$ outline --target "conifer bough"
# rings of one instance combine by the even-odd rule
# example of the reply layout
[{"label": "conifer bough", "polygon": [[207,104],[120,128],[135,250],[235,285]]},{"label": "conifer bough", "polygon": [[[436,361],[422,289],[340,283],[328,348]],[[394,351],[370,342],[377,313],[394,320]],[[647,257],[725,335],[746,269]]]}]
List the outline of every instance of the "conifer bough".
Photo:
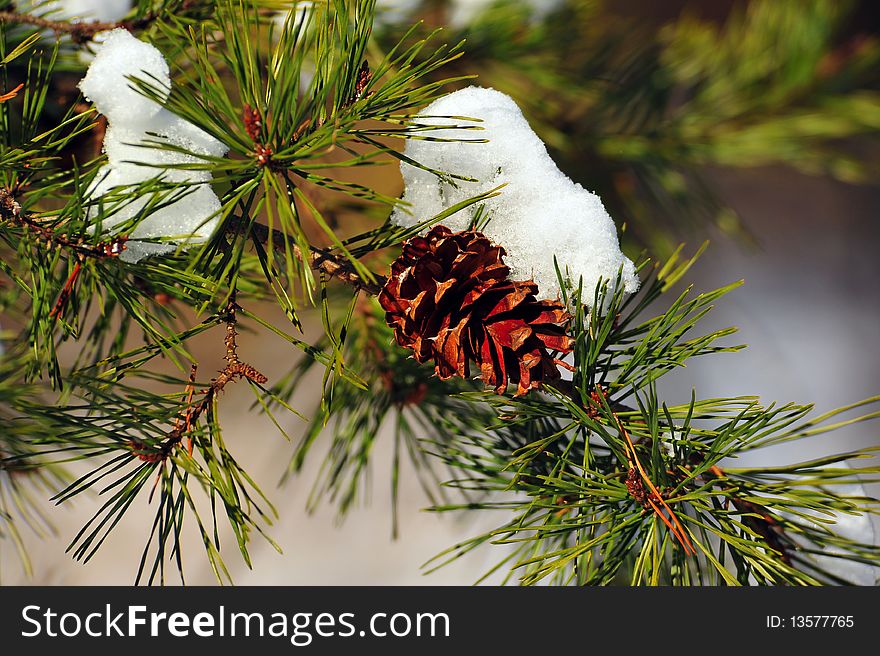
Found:
[{"label": "conifer bough", "polygon": [[[666,301],[693,262],[676,252],[663,264],[635,263],[621,252],[616,226],[598,196],[562,174],[512,98],[491,89],[452,90],[463,78],[443,72],[463,53],[413,29],[398,40],[372,39],[373,1],[329,0],[292,14],[267,38],[276,3],[223,1],[138,4],[123,22],[140,36],[117,32],[106,53],[126,43],[145,55],[99,81],[96,99],[108,112],[107,156],[67,162],[95,116],[49,105],[58,61],[70,55],[68,38],[49,49],[43,23],[4,12],[0,133],[0,306],[5,340],[0,369],[0,540],[10,540],[28,560],[19,524],[42,525],[29,496],[49,489],[59,504],[96,490],[97,510],[69,545],[74,559],[94,559],[126,513],[148,509],[147,542],[137,566],[137,581],[163,582],[170,567],[184,580],[184,525],[193,527],[219,580],[231,579],[219,547],[231,538],[248,566],[252,535],[266,535],[276,511],[234,457],[238,446],[222,433],[218,402],[236,380],[283,433],[282,409],[297,412],[308,371],[322,368],[321,398],[289,462],[288,473],[298,473],[317,444],[330,443],[308,504],[335,502],[344,513],[359,500],[377,441],[388,428],[395,445],[391,485],[393,527],[403,455],[408,453],[435,511],[505,510],[501,524],[438,555],[430,569],[489,543],[509,545],[499,564],[521,583],[727,585],[874,583],[880,556],[870,521],[878,505],[862,488],[879,477],[869,448],[797,462],[742,466],[738,457],[753,450],[800,441],[877,416],[873,398],[815,418],[804,404],[764,405],[752,397],[667,402],[658,397],[656,381],[695,358],[739,349],[720,343],[733,329],[699,332],[700,319],[736,284],[698,295],[687,289]],[[239,359],[238,333],[257,326],[305,355],[270,387],[259,354]],[[402,198],[389,197],[347,173],[390,157],[399,159],[406,188]],[[195,188],[217,195],[206,220],[156,226],[149,223]],[[633,153],[646,142],[618,130],[627,110],[609,96],[610,119],[590,122],[617,151]],[[212,379],[200,381],[190,346],[197,336],[211,333],[227,364]],[[316,305],[324,335],[313,344],[302,339],[300,325]],[[134,176],[116,189],[98,188],[104,167]],[[360,233],[347,220],[355,209],[359,221],[378,206],[377,226]],[[124,97],[145,111],[138,118],[114,112],[114,102]],[[82,352],[71,362],[57,354],[63,341],[75,341]],[[79,458],[87,472],[72,478],[60,463]],[[556,28],[576,31],[591,21],[568,21]],[[578,89],[557,89],[566,104]],[[57,25],[58,34],[78,34],[70,25]],[[282,312],[263,312],[268,300]],[[857,114],[869,107],[861,94]]]}]

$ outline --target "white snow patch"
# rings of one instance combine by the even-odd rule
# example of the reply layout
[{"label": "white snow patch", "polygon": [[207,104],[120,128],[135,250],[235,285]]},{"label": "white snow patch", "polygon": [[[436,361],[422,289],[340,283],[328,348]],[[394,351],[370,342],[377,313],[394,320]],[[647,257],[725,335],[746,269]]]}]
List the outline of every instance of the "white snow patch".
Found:
[{"label": "white snow patch", "polygon": [[[86,194],[93,202],[117,187],[125,187],[156,178],[172,183],[189,183],[189,187],[160,197],[161,206],[150,211],[128,236],[132,239],[120,257],[123,261],[136,262],[145,256],[174,252],[176,243],[190,245],[207,240],[217,225],[221,203],[209,185],[212,176],[209,171],[183,170],[169,167],[204,162],[203,157],[223,157],[229,148],[196,126],[173,114],[154,101],[138,93],[128,78],[134,77],[160,89],[164,101],[170,91],[170,78],[168,66],[162,54],[153,46],[137,39],[124,29],[117,29],[108,33],[86,75],[79,85],[84,94],[109,121],[103,144],[109,162],[102,167]],[[102,229],[106,231],[141,214],[149,202],[157,200],[149,193],[118,208],[113,204],[114,212],[103,220]],[[171,238],[171,243],[143,243],[137,238]],[[155,147],[160,142],[190,151],[182,153]],[[95,203],[89,210],[90,219],[97,216],[99,208]]]},{"label": "white snow patch", "polygon": [[[428,131],[424,135],[433,138],[471,140],[442,142],[417,139],[407,141],[405,155],[426,167],[446,173],[473,178],[479,182],[443,179],[418,167],[400,162],[406,189],[402,199],[411,206],[395,210],[391,218],[398,225],[411,226],[465,200],[505,184],[499,195],[484,202],[490,219],[483,232],[508,252],[504,262],[511,268],[511,278],[520,280],[533,279],[539,288],[539,298],[557,298],[561,292],[554,263],[554,254],[561,270],[575,287],[582,276],[585,300],[588,304],[600,279],[615,281],[620,270],[625,293],[636,292],[640,283],[633,262],[621,253],[615,225],[599,197],[568,178],[559,170],[511,97],[489,88],[470,87],[442,97],[424,109],[415,122],[423,125],[480,126],[482,130],[452,128]],[[468,228],[479,206],[474,205],[442,221],[456,231]],[[483,120],[477,122],[452,117]],[[485,138],[489,143],[474,142]]]},{"label": "white snow patch", "polygon": [[79,87],[87,98],[93,101],[100,112],[106,116],[109,122],[131,127],[147,122],[161,110],[160,105],[142,95],[127,78],[133,76],[138,78],[160,91],[164,101],[170,91],[170,77],[168,65],[160,51],[153,46],[137,39],[124,29],[119,28],[108,32],[103,42]]}]

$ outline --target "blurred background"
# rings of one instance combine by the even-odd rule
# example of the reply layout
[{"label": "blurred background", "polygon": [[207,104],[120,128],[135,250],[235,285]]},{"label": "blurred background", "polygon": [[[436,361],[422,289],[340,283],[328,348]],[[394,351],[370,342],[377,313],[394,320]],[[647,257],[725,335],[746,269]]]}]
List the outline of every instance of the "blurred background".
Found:
[{"label": "blurred background", "polygon": [[[692,252],[707,238],[711,246],[686,277],[703,291],[743,278],[746,284],[724,299],[705,321],[703,330],[733,325],[741,330],[727,342],[749,344],[747,351],[707,358],[663,379],[661,394],[671,403],[687,402],[694,387],[700,396],[760,395],[763,400],[814,402],[820,412],[877,394],[880,384],[880,262],[875,252],[880,243],[880,150],[880,14],[870,2],[704,0],[608,1],[531,0],[522,2],[380,0],[376,44],[390,46],[418,18],[423,21],[409,39],[442,26],[450,43],[466,37],[466,55],[454,63],[454,73],[479,76],[474,83],[499,89],[515,97],[563,171],[600,195],[623,231],[624,250],[634,259],[642,250],[661,260],[683,241]],[[398,538],[392,539],[390,484],[393,443],[380,438],[373,451],[369,493],[342,519],[330,501],[307,513],[306,499],[321,466],[321,453],[313,451],[302,472],[278,486],[293,449],[265,417],[250,410],[252,395],[242,386],[227,389],[221,407],[225,436],[241,463],[276,504],[281,518],[270,531],[284,555],[257,539],[253,545],[254,570],[248,570],[233,553],[226,561],[237,584],[471,584],[499,558],[498,548],[485,548],[426,577],[420,566],[442,549],[497,524],[497,517],[425,513],[428,502],[411,467],[402,470]],[[74,505],[50,509],[57,535],[25,537],[38,573],[28,578],[16,567],[8,548],[0,554],[4,584],[129,584],[145,537],[144,513],[130,512],[95,559],[83,566],[63,553],[70,539],[95,510],[96,498],[80,498]],[[289,371],[292,363],[278,360],[283,345],[270,336],[250,334],[240,340],[242,355],[275,381]],[[799,448],[798,457],[880,444],[877,424],[834,432]],[[215,577],[194,544],[186,568],[188,584],[214,584]],[[372,183],[393,194],[402,186],[396,166],[387,166]],[[207,366],[218,357],[213,337],[194,345],[194,355]],[[302,387],[297,408],[307,409],[317,402],[320,385]],[[282,415],[294,440],[307,429],[302,420]],[[793,454],[777,452],[758,456],[782,461]]]}]

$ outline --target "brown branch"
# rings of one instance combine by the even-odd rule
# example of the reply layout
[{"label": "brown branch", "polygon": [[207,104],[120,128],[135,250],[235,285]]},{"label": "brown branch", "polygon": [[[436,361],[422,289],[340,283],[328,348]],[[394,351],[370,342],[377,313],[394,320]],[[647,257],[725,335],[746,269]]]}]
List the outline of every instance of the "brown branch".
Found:
[{"label": "brown branch", "polygon": [[[642,486],[643,497],[654,512],[664,523],[685,551],[685,555],[696,555],[696,551],[679,519],[650,478],[639,459],[635,446],[618,415],[612,412],[618,428],[625,441],[629,466],[628,482],[635,477],[637,471],[648,490],[647,494]],[[634,491],[628,483],[628,489],[632,495]],[[669,513],[668,519],[664,511]]]},{"label": "brown branch", "polygon": [[[146,462],[164,462],[177,446],[191,433],[191,429],[211,406],[227,384],[236,380],[247,379],[259,384],[267,383],[268,378],[251,365],[240,360],[237,351],[237,320],[236,313],[240,307],[236,304],[234,291],[223,314],[226,327],[224,342],[226,346],[226,366],[209,384],[202,394],[202,398],[196,403],[192,405],[192,398],[195,392],[196,363],[192,365],[187,391],[187,398],[184,411],[177,417],[173,426],[157,449],[141,443],[132,441],[128,445],[138,458]],[[188,452],[192,453],[192,438],[190,437]]]},{"label": "brown branch", "polygon": [[[379,274],[374,274],[375,281],[366,280],[358,273],[347,258],[321,249],[313,248],[307,257],[303,257],[302,251],[292,238],[284,233],[274,230],[270,232],[269,228],[262,224],[254,223],[250,225],[251,236],[264,246],[269,246],[280,251],[290,249],[298,260],[307,262],[309,266],[343,282],[358,290],[362,290],[371,295],[378,295],[385,283],[385,277]],[[233,218],[228,225],[226,230],[227,234],[239,234],[248,222]]]},{"label": "brown branch", "polygon": [[634,444],[617,413],[632,411],[632,409],[609,400],[602,386],[596,384],[585,404],[580,400],[580,395],[571,381],[560,379],[552,383],[554,387],[568,396],[578,404],[585,408],[590,418],[597,418],[601,413],[602,408],[607,405],[610,409],[617,429],[623,439],[628,469],[626,480],[626,487],[631,497],[645,508],[650,508],[663,522],[688,556],[693,555],[697,553],[682,524],[659,490],[655,486],[641,462]]},{"label": "brown branch", "polygon": [[[634,445],[625,430],[617,412],[635,412],[631,407],[609,400],[598,387],[591,394],[586,408],[589,415],[594,418],[600,416],[603,399],[609,406],[618,428],[626,440],[625,446],[629,467],[626,479],[627,490],[632,498],[646,507],[650,506],[664,521],[676,537],[684,528],[672,525],[679,523],[673,514],[671,524],[658,508],[657,503],[668,508],[659,492],[652,485],[646,474],[640,467]],[[742,523],[762,538],[769,548],[778,553],[783,562],[790,565],[791,557],[788,544],[790,541],[779,523],[764,506],[736,496],[736,488],[725,484],[726,474],[719,466],[711,466],[702,475],[707,482],[712,482],[719,491],[727,495],[730,502],[742,515]],[[553,386],[580,404],[580,396],[571,381],[561,380],[554,381]],[[702,459],[690,463],[699,465]],[[646,484],[650,489],[646,490]]]},{"label": "brown branch", "polygon": [[16,86],[16,87],[9,91],[5,93],[0,94],[0,102],[5,102],[15,98],[19,91],[21,91],[25,84],[21,83]]},{"label": "brown branch", "polygon": [[145,28],[158,17],[155,13],[150,13],[139,19],[115,22],[93,21],[77,21],[55,20],[29,14],[3,10],[0,14],[0,23],[24,25],[28,25],[60,34],[69,34],[76,43],[82,43],[91,39],[98,33],[118,28],[124,28],[131,31]]},{"label": "brown branch", "polygon": [[69,250],[81,260],[86,258],[103,259],[117,257],[125,250],[128,237],[124,235],[116,236],[109,240],[92,244],[87,242],[83,236],[72,237],[64,233],[58,233],[52,228],[41,223],[30,213],[23,211],[20,205],[15,199],[12,190],[0,188],[0,219],[18,226],[34,234],[37,239],[52,247],[59,247]]},{"label": "brown branch", "polygon": [[[29,213],[24,212],[10,189],[0,188],[0,219],[17,225],[34,233],[37,238],[50,246],[65,248],[82,260],[86,258],[102,259],[117,257],[125,250],[128,237],[124,235],[116,236],[109,240],[93,244],[87,243],[84,237],[71,237],[42,224]],[[307,261],[309,266],[371,295],[378,295],[385,283],[385,277],[379,274],[374,274],[375,281],[365,280],[345,257],[315,247],[304,259],[301,248],[286,234],[276,231],[270,232],[267,226],[254,222],[250,228],[252,237],[264,245],[282,251],[289,248],[300,261]],[[232,219],[226,230],[227,234],[238,234],[246,223],[239,219]]]},{"label": "brown branch", "polygon": [[[773,551],[777,552],[784,563],[791,564],[791,558],[787,544],[789,540],[783,528],[764,506],[733,495],[729,497],[731,503],[741,514],[742,523],[748,527],[762,538]],[[715,483],[719,489],[727,493],[733,493],[737,490],[732,486],[725,486],[723,482],[727,477],[720,467],[714,465],[702,474],[704,478]]]},{"label": "brown branch", "polygon": [[74,267],[63,287],[55,304],[49,315],[52,319],[58,318],[63,312],[74,289],[84,262],[87,258],[98,259],[116,258],[125,250],[128,237],[124,235],[115,236],[109,240],[92,244],[87,242],[84,236],[71,237],[64,233],[58,233],[52,228],[41,223],[30,214],[24,211],[14,197],[12,190],[0,187],[0,220],[13,224],[33,234],[39,242],[43,242],[48,248],[62,248],[70,251],[76,259]]}]

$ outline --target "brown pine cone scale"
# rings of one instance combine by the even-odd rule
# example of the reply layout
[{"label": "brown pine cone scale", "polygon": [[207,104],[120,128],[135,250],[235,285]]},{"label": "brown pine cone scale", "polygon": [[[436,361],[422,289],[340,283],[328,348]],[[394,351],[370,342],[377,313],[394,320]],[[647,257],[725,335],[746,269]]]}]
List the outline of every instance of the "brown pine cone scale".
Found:
[{"label": "brown pine cone scale", "polygon": [[549,351],[562,355],[572,350],[573,341],[564,330],[571,316],[559,302],[535,299],[538,289],[533,281],[509,281],[509,269],[503,262],[504,250],[477,231],[454,232],[439,224],[423,237],[415,237],[404,243],[402,253],[392,265],[391,273],[378,298],[399,345],[412,349],[417,362],[434,361],[436,374],[443,380],[456,376],[470,378],[470,363],[476,363],[483,381],[502,394],[510,382],[517,385],[517,396],[539,387],[543,381],[559,378],[558,361]]}]

